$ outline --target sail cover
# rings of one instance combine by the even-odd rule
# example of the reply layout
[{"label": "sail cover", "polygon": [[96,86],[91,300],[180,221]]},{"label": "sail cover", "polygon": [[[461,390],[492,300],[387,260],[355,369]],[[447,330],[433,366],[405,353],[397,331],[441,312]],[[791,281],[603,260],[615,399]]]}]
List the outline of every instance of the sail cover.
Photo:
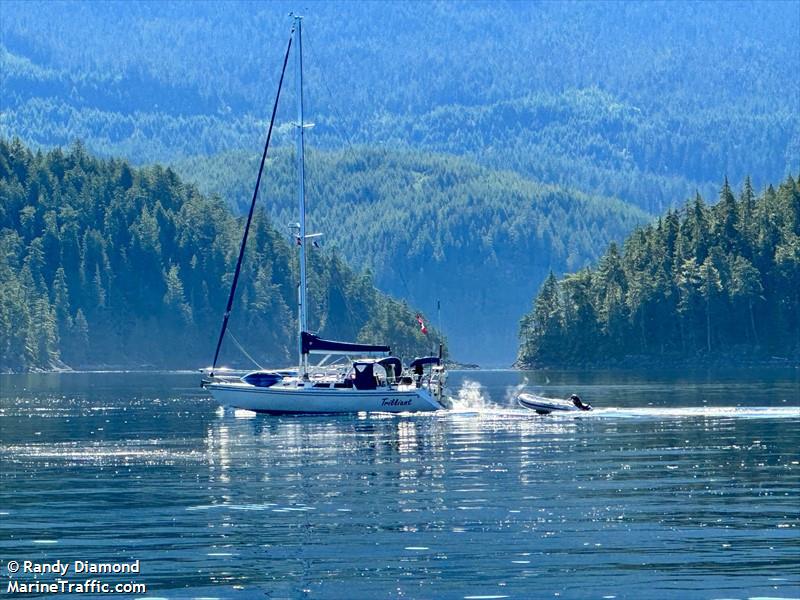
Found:
[{"label": "sail cover", "polygon": [[364,355],[379,354],[381,355],[390,352],[390,347],[385,345],[371,345],[329,340],[324,340],[313,334],[306,332],[302,332],[301,338],[302,354],[355,354]]}]

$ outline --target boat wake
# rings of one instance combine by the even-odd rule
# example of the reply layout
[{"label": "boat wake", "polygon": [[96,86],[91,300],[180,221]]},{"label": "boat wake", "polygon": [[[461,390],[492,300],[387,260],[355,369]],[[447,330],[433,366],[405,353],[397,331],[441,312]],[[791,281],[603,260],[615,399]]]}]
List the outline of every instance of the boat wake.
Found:
[{"label": "boat wake", "polygon": [[538,414],[533,410],[517,406],[501,406],[483,398],[481,403],[470,400],[463,402],[456,400],[452,408],[443,414],[458,417],[477,417],[483,420],[490,419],[508,421],[526,420],[550,423],[589,419],[612,420],[657,420],[661,421],[687,419],[741,420],[748,419],[791,419],[800,420],[800,407],[735,407],[731,406],[709,407],[617,407],[595,408],[591,411],[555,411],[545,415]]},{"label": "boat wake", "polygon": [[525,386],[514,386],[507,389],[506,400],[512,407],[497,407],[498,411],[505,414],[514,413],[528,417],[568,418],[625,419],[685,419],[708,418],[721,419],[725,418],[738,419],[800,419],[800,406],[638,406],[604,406],[602,400],[598,400],[591,411],[553,411],[546,415],[537,415],[533,408],[518,406],[518,399]]},{"label": "boat wake", "polygon": [[[507,388],[502,403],[495,402],[484,386],[478,382],[470,379],[463,381],[460,388],[450,393],[451,403],[449,410],[426,414],[428,415],[467,417],[474,416],[483,418],[510,419],[650,419],[656,420],[709,418],[718,419],[800,419],[800,406],[767,407],[759,406],[750,407],[732,406],[692,407],[651,407],[596,406],[590,411],[577,411],[555,412],[545,415],[538,415],[535,411],[519,406],[516,401],[517,396],[525,387],[525,383]],[[257,413],[242,409],[236,409],[233,415],[238,419],[246,419],[256,417]],[[374,413],[371,418],[390,418],[399,416],[406,417],[417,413]],[[221,407],[217,414],[222,417],[225,410]]]},{"label": "boat wake", "polygon": [[[747,407],[719,406],[715,407],[637,407],[626,408],[618,407],[595,408],[591,413],[583,413],[578,415],[584,417],[626,419],[670,419],[693,418],[722,418],[745,419],[800,419],[800,407]],[[566,413],[570,416],[576,416],[576,413]]]},{"label": "boat wake", "polygon": [[499,406],[491,400],[481,384],[472,380],[465,380],[457,392],[451,399],[451,405],[450,412],[460,413],[479,412],[488,412],[499,410]]}]

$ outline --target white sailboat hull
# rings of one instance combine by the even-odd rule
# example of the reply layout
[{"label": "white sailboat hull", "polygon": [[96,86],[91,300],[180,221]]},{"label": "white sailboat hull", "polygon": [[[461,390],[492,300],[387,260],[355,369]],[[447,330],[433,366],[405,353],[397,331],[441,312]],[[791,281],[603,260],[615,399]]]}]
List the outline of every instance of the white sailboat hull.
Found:
[{"label": "white sailboat hull", "polygon": [[241,383],[213,383],[206,386],[217,402],[224,406],[266,413],[316,413],[320,414],[370,412],[430,412],[444,408],[426,388],[358,390],[350,388],[320,388],[276,385],[272,387],[263,388]]}]

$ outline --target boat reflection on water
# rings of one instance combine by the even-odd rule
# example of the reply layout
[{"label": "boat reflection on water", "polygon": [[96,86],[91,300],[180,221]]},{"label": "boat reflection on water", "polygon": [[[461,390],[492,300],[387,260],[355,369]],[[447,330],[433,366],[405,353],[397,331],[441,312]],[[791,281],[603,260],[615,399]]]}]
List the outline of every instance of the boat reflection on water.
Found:
[{"label": "boat reflection on water", "polygon": [[399,590],[393,597],[491,596],[530,597],[531,589],[543,596],[712,597],[732,585],[754,597],[791,597],[798,584],[796,494],[800,415],[797,372],[755,371],[738,380],[622,380],[615,372],[602,381],[547,374],[554,383],[532,382],[550,396],[567,396],[577,384],[601,409],[541,417],[510,403],[507,394],[524,376],[516,372],[453,372],[453,397],[468,399],[465,405],[431,413],[262,416],[222,409],[199,392],[192,374],[63,375],[56,394],[49,379],[37,388],[33,377],[0,376],[0,412],[4,425],[0,451],[0,554],[53,560],[67,555],[95,561],[142,559],[142,580],[162,597],[304,597],[347,598],[374,597],[377,590]]}]

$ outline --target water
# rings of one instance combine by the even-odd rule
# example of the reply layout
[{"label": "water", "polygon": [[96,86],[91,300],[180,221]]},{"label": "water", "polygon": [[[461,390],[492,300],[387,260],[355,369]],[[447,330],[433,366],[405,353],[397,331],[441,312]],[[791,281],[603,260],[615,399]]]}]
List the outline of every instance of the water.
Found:
[{"label": "water", "polygon": [[[199,388],[194,374],[84,374],[0,376],[0,584],[6,592],[7,561],[141,561],[141,574],[94,576],[104,582],[131,581],[147,583],[149,598],[799,598],[800,582],[800,372],[747,370],[729,373],[617,374],[527,374],[530,390],[559,398],[576,391],[598,408],[592,413],[538,416],[512,405],[513,391],[527,376],[513,371],[452,373],[450,386],[459,393],[455,411],[413,416],[268,417],[222,411]],[[19,581],[33,581],[33,575],[17,575]]]}]

